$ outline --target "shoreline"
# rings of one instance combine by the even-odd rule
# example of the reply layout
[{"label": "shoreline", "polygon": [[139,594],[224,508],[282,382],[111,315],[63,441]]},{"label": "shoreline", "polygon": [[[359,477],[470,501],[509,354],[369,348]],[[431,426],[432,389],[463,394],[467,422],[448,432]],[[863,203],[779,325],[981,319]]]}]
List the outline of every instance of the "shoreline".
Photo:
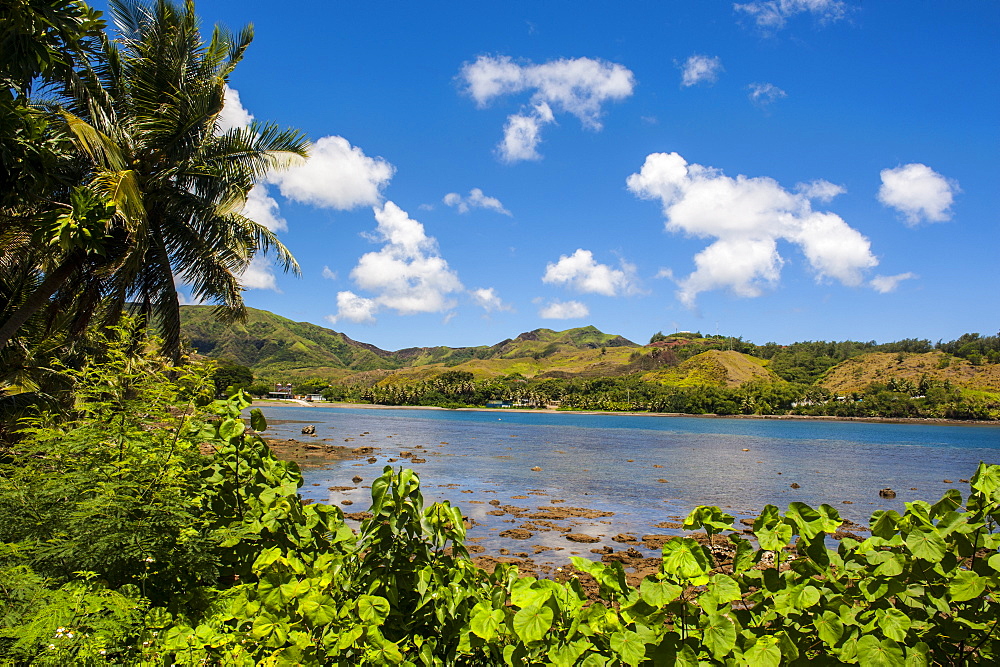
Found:
[{"label": "shoreline", "polygon": [[352,408],[361,409],[428,410],[486,412],[499,413],[570,414],[611,416],[619,415],[640,417],[726,419],[794,421],[820,421],[931,425],[1000,427],[1000,421],[964,420],[941,418],[844,417],[817,415],[729,415],[608,411],[562,410],[547,408],[493,408],[477,407],[447,408],[436,406],[399,406],[335,402],[323,402],[319,403],[294,400],[254,399],[253,407],[298,407],[347,409]]}]

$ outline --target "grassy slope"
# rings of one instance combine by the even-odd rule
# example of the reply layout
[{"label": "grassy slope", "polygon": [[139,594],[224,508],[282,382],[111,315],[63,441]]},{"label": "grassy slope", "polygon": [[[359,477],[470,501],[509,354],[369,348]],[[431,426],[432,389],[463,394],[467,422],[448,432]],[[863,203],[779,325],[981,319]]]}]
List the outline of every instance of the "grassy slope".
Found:
[{"label": "grassy slope", "polygon": [[403,363],[392,354],[373,346],[357,342],[340,333],[309,323],[294,322],[266,311],[248,309],[247,322],[224,325],[214,317],[210,306],[186,306],[181,309],[183,335],[199,353],[214,358],[226,358],[248,366],[260,373],[298,368],[318,368],[364,370],[374,368],[399,367]]},{"label": "grassy slope", "polygon": [[[455,365],[438,363],[399,369],[378,379],[388,383],[428,379],[447,371],[454,370],[471,372],[476,380],[481,380],[518,373],[527,377],[598,377],[623,375],[622,368],[626,366],[635,347],[607,348],[603,355],[600,349],[566,349],[537,360],[530,356],[510,358],[475,359]],[[369,384],[375,373],[349,375],[343,378],[345,382]]]},{"label": "grassy slope", "polygon": [[183,334],[198,352],[213,358],[226,358],[251,367],[258,376],[278,375],[289,378],[318,377],[333,379],[353,379],[358,372],[365,372],[356,379],[367,382],[389,375],[388,371],[406,369],[399,377],[427,378],[449,369],[470,370],[479,378],[516,373],[533,376],[544,372],[591,375],[620,375],[630,353],[640,346],[617,335],[603,333],[591,326],[558,332],[548,329],[539,329],[491,346],[412,348],[391,352],[353,340],[343,334],[309,323],[295,322],[262,310],[249,309],[246,323],[227,325],[215,319],[210,306],[184,306],[182,310]]},{"label": "grassy slope", "polygon": [[668,367],[644,374],[642,379],[659,381],[665,384],[684,386],[705,385],[735,387],[751,381],[774,382],[782,381],[767,368],[767,361],[732,351],[710,350],[692,357],[675,367]]},{"label": "grassy slope", "polygon": [[[213,316],[211,306],[184,306],[182,310],[183,333],[199,352],[213,358],[228,358],[252,368],[256,376],[287,379],[318,378],[344,382],[370,384],[425,379],[449,370],[469,371],[478,379],[519,373],[527,377],[613,377],[639,373],[643,379],[681,386],[706,385],[734,387],[749,381],[781,382],[767,367],[769,362],[732,351],[711,350],[694,356],[675,367],[657,365],[647,353],[652,350],[612,334],[605,334],[591,326],[565,330],[538,329],[490,346],[413,348],[392,352],[352,340],[343,334],[309,323],[295,322],[265,311],[250,308],[246,324],[223,325]],[[922,375],[969,390],[1000,393],[1000,364],[976,366],[954,357],[946,368],[938,368],[944,355],[937,351],[923,354],[868,353],[848,360],[829,370],[818,383],[838,394],[861,391],[874,382],[885,382],[894,377],[918,382]],[[671,341],[660,345],[695,344],[701,341]]]},{"label": "grassy slope", "polygon": [[951,358],[947,367],[940,369],[940,363],[945,356],[940,350],[921,354],[869,353],[845,361],[828,371],[818,384],[838,394],[843,394],[863,390],[872,383],[886,383],[890,378],[907,379],[917,383],[925,373],[929,379],[948,382],[957,387],[990,392],[1000,392],[1000,365],[994,364],[975,366],[961,358]]}]

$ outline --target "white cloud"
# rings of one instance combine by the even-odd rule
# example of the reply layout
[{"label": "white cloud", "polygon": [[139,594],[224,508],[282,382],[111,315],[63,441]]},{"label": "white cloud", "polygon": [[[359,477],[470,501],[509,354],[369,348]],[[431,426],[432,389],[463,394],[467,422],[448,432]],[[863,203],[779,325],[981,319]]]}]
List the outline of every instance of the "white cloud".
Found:
[{"label": "white cloud", "polygon": [[622,65],[588,58],[560,59],[537,65],[529,62],[522,65],[505,56],[480,56],[476,61],[465,65],[458,76],[466,85],[466,91],[481,109],[498,97],[532,91],[531,98],[519,113],[508,116],[503,141],[496,147],[502,160],[509,162],[540,159],[537,149],[541,127],[554,122],[556,111],[575,115],[587,129],[601,130],[602,106],[607,102],[621,100],[631,95],[634,87],[634,74]]},{"label": "white cloud", "polygon": [[374,300],[362,297],[350,291],[342,291],[337,293],[337,303],[338,311],[337,315],[330,315],[325,318],[333,324],[345,320],[357,323],[375,323],[374,313],[378,310],[378,305]]},{"label": "white cloud", "polygon": [[765,108],[769,106],[779,99],[787,97],[787,92],[770,83],[752,83],[747,87],[750,92],[748,97],[753,104],[761,108]]},{"label": "white cloud", "polygon": [[224,95],[224,103],[223,108],[217,119],[217,129],[220,134],[223,134],[231,129],[248,126],[252,122],[254,117],[242,106],[238,91],[225,84]]},{"label": "white cloud", "polygon": [[508,311],[513,310],[511,306],[504,303],[496,292],[495,288],[477,288],[469,292],[474,302],[488,312],[501,311]]},{"label": "white cloud", "polygon": [[756,0],[743,4],[737,3],[733,5],[736,11],[743,12],[751,16],[759,27],[768,30],[776,30],[784,27],[788,19],[799,14],[808,13],[813,15],[822,22],[831,22],[839,20],[846,16],[847,8],[845,3],[841,0]]},{"label": "white cloud", "polygon": [[876,291],[883,294],[893,292],[902,281],[919,278],[917,275],[911,272],[907,272],[891,276],[886,276],[878,275],[872,278],[871,285]]},{"label": "white cloud", "polygon": [[[464,290],[457,275],[437,253],[437,241],[426,235],[423,225],[412,219],[394,203],[390,201],[383,206],[373,208],[378,225],[376,231],[368,237],[385,245],[380,250],[364,254],[351,272],[350,277],[361,289],[375,293],[374,298],[362,300],[352,293],[346,293],[344,302],[356,312],[363,310],[367,319],[372,319],[377,311],[385,308],[392,309],[403,315],[427,312],[444,312],[457,304],[447,295]],[[338,310],[337,319],[350,316]],[[341,307],[340,295],[337,308]]]},{"label": "white cloud", "polygon": [[327,136],[319,139],[309,148],[309,158],[304,162],[279,172],[269,174],[268,180],[278,185],[282,195],[297,202],[327,208],[346,210],[362,206],[372,206],[381,202],[381,193],[393,176],[395,167],[381,157],[369,158],[359,147],[353,146],[341,136]]},{"label": "white cloud", "polygon": [[277,286],[276,277],[271,260],[264,256],[258,254],[252,258],[245,270],[237,277],[243,288],[248,290],[257,289],[267,289],[280,292]]},{"label": "white cloud", "polygon": [[549,105],[544,102],[539,102],[526,114],[516,114],[509,116],[504,128],[504,138],[497,147],[497,152],[502,161],[509,163],[529,160],[536,161],[542,158],[541,154],[537,152],[537,147],[541,140],[540,133],[541,127],[554,122],[554,116]]},{"label": "white cloud", "polygon": [[661,267],[654,276],[655,279],[665,279],[674,280],[674,274],[672,269],[668,267]]},{"label": "white cloud", "polygon": [[711,84],[717,81],[720,73],[723,69],[720,57],[711,57],[706,55],[696,54],[691,56],[680,66],[682,71],[682,77],[681,86],[688,87],[701,83],[707,83]]},{"label": "white cloud", "polygon": [[922,221],[939,222],[950,220],[952,215],[950,209],[955,195],[961,191],[957,182],[940,175],[924,164],[912,163],[894,168],[882,170],[880,174],[882,182],[878,195],[878,200],[885,205],[896,209],[903,214],[908,225],[916,225]]},{"label": "white cloud", "polygon": [[189,305],[208,305],[208,303],[184,292],[176,291],[178,304],[182,306]]},{"label": "white cloud", "polygon": [[871,252],[869,240],[835,214],[812,210],[812,199],[824,200],[835,195],[837,187],[824,181],[800,186],[797,193],[786,190],[772,179],[764,177],[727,176],[717,169],[689,163],[677,153],[656,153],[648,156],[641,170],[627,179],[628,188],[639,197],[662,201],[667,231],[716,240],[694,257],[695,272],[678,281],[678,296],[683,303],[692,307],[698,294],[705,291],[726,288],[738,296],[753,297],[778,281],[784,260],[777,251],[777,241],[783,240],[799,246],[819,280],[834,279],[851,286],[862,284],[864,272],[877,265],[878,261]]},{"label": "white cloud", "polygon": [[565,302],[553,301],[540,309],[539,316],[545,319],[575,319],[585,317],[589,315],[589,310],[586,305],[577,301],[569,301]]},{"label": "white cloud", "polygon": [[338,273],[332,270],[327,266],[324,266],[321,274],[324,279],[332,280],[336,280],[338,277]]},{"label": "white cloud", "polygon": [[287,221],[280,216],[278,203],[269,195],[268,186],[263,183],[259,183],[250,190],[242,211],[244,216],[264,226],[272,232],[287,231]]},{"label": "white cloud", "polygon": [[596,263],[590,250],[578,249],[571,255],[562,255],[556,263],[548,263],[542,280],[546,283],[566,285],[582,293],[594,293],[609,296],[634,293],[638,290],[634,281],[635,267],[622,261],[622,269],[615,269],[607,265]]},{"label": "white cloud", "polygon": [[480,188],[473,188],[467,197],[463,197],[457,193],[452,192],[445,195],[442,201],[446,205],[450,207],[456,207],[459,213],[467,213],[473,208],[481,208],[494,211],[510,217],[511,214],[502,204],[497,198],[486,196]]},{"label": "white cloud", "polygon": [[818,179],[807,183],[801,183],[797,184],[795,190],[799,193],[810,199],[814,199],[822,202],[827,203],[837,196],[846,192],[844,187],[822,179]]}]

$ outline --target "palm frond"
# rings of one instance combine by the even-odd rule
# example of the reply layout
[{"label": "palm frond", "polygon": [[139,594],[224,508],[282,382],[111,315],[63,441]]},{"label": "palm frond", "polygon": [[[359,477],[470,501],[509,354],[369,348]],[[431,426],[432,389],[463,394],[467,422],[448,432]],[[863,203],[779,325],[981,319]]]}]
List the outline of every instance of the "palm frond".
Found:
[{"label": "palm frond", "polygon": [[100,168],[115,171],[123,171],[126,167],[118,145],[108,137],[80,118],[65,111],[63,115],[71,132],[76,139],[77,145],[95,161]]}]

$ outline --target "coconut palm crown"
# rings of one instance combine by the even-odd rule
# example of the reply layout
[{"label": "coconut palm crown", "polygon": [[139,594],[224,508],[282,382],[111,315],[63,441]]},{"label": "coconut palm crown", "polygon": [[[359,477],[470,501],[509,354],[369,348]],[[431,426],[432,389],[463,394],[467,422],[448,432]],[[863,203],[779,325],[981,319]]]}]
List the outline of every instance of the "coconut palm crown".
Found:
[{"label": "coconut palm crown", "polygon": [[216,26],[208,42],[202,39],[192,1],[180,7],[166,0],[149,3],[110,0],[110,12],[119,34],[115,41],[105,37],[97,57],[81,77],[82,84],[68,88],[65,118],[78,144],[94,165],[90,188],[115,206],[115,214],[102,241],[105,264],[111,257],[115,267],[104,287],[111,302],[108,313],[120,313],[129,302],[162,330],[165,351],[177,358],[180,347],[180,315],[175,281],[190,286],[194,299],[216,304],[219,316],[240,320],[245,314],[240,277],[257,254],[272,251],[283,270],[299,271],[293,256],[271,230],[242,213],[250,189],[269,171],[306,157],[307,142],[299,132],[260,122],[223,131],[220,122],[227,80],[254,36],[250,25],[236,34]]}]

